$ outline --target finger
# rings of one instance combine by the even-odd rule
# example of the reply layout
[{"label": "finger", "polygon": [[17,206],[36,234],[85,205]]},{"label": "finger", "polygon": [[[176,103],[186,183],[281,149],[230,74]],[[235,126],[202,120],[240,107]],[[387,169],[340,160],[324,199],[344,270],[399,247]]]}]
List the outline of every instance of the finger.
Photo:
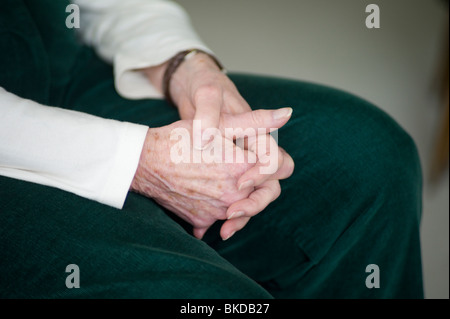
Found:
[{"label": "finger", "polygon": [[233,139],[243,138],[260,134],[267,133],[280,128],[285,125],[290,118],[292,114],[293,109],[288,107],[276,110],[257,110],[234,115],[228,114],[223,114],[222,130],[224,131],[226,138]]},{"label": "finger", "polygon": [[187,99],[183,99],[183,100],[179,102],[179,104],[177,108],[181,119],[184,120],[193,120],[195,115],[195,108],[193,104]]},{"label": "finger", "polygon": [[[223,152],[218,152],[217,157],[221,156],[221,163],[225,163],[229,165],[229,170],[230,168],[233,172],[233,168],[243,168],[244,166],[246,171],[257,163],[257,157],[255,153],[236,146],[232,140],[226,139],[222,139],[221,142],[223,144],[218,146],[222,148]],[[208,160],[208,151],[203,151],[203,158]],[[235,176],[237,179],[244,171],[239,169],[240,174]],[[245,166],[237,165],[235,164],[245,164]]]},{"label": "finger", "polygon": [[221,94],[215,93],[202,93],[197,96],[195,102],[195,108],[194,125],[197,124],[199,129],[194,129],[193,134],[193,142],[194,148],[198,150],[202,150],[206,148],[210,141],[210,138],[205,138],[204,134],[205,130],[210,129],[218,129],[220,121],[221,112],[222,106],[222,99]]},{"label": "finger", "polygon": [[242,190],[249,187],[259,186],[268,180],[283,180],[289,178],[293,174],[295,167],[295,163],[291,156],[283,149],[279,147],[278,160],[278,170],[273,174],[268,174],[260,173],[265,169],[267,169],[267,165],[262,163],[258,162],[251,168],[240,177],[237,184],[238,190]]},{"label": "finger", "polygon": [[256,153],[258,160],[255,165],[241,176],[238,181],[237,186],[239,190],[249,187],[259,186],[270,179],[274,179],[272,176],[276,174],[283,165],[285,157],[278,146],[275,140],[271,135],[263,134],[256,137],[250,137],[248,140],[248,147],[251,152]]},{"label": "finger", "polygon": [[230,238],[238,231],[242,229],[243,229],[250,219],[250,217],[243,217],[239,218],[236,218],[228,220],[222,225],[220,232],[221,237],[224,241],[229,239]]},{"label": "finger", "polygon": [[228,209],[226,215],[229,220],[235,218],[244,217],[250,217],[254,216],[262,211],[272,202],[280,196],[281,192],[281,188],[278,180],[269,180],[255,189],[248,197],[238,201],[232,204]]},{"label": "finger", "polygon": [[198,239],[202,239],[204,235],[210,227],[207,227],[203,228],[195,228],[193,229],[193,233],[194,237],[196,237]]},{"label": "finger", "polygon": [[224,110],[226,113],[233,114],[238,114],[246,112],[251,112],[252,110],[250,106],[247,102],[240,94],[235,94],[237,95],[232,95],[227,99],[225,100],[224,105]]},{"label": "finger", "polygon": [[283,158],[281,166],[275,174],[270,177],[271,179],[280,180],[286,179],[290,177],[293,173],[295,168],[295,163],[291,156],[283,149],[279,146],[280,156]]},{"label": "finger", "polygon": [[[227,240],[233,236],[238,231],[244,228],[250,219],[249,215],[253,216],[259,213],[280,195],[281,189],[278,181],[269,181],[265,187],[261,187],[250,195],[249,198],[237,202],[230,207],[229,211],[238,210],[235,214],[222,225],[220,233],[223,240]],[[266,203],[261,203],[258,201],[263,201]],[[272,201],[268,199],[272,197]],[[246,213],[251,211],[251,213]],[[239,209],[246,209],[242,210]]]}]

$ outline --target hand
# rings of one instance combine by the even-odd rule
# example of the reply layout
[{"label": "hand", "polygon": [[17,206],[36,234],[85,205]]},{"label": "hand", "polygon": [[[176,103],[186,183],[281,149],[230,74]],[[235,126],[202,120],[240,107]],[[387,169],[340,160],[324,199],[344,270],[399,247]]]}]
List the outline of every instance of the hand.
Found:
[{"label": "hand", "polygon": [[[217,127],[224,115],[235,114],[241,114],[252,109],[240,94],[234,84],[226,75],[222,73],[212,59],[203,54],[198,54],[182,64],[174,74],[171,83],[171,90],[172,98],[177,106],[182,119],[202,120],[202,128]],[[222,237],[230,237],[237,231],[243,228],[252,216],[254,216],[263,210],[280,195],[281,189],[279,180],[287,178],[292,175],[294,168],[294,161],[282,148],[277,146],[273,138],[269,134],[266,139],[259,137],[246,144],[248,150],[248,144],[261,145],[256,150],[259,160],[263,157],[277,157],[278,167],[270,174],[261,174],[261,169],[265,165],[259,161],[255,166],[240,177],[237,185],[238,189],[251,189],[248,197],[237,201],[230,206],[227,212],[227,217],[231,219],[223,225],[221,232]],[[282,109],[276,116],[289,118],[293,109]],[[258,118],[257,113],[253,113],[254,117],[251,122],[262,124],[263,120]],[[196,137],[196,141],[202,141],[201,145],[196,145],[199,150],[209,142]],[[242,129],[246,128],[247,124],[243,123]]]},{"label": "hand", "polygon": [[[209,149],[204,151],[194,149],[191,142],[192,121],[182,120],[165,127],[149,129],[136,174],[131,186],[131,190],[152,198],[160,204],[190,223],[194,228],[194,236],[201,238],[210,226],[218,220],[223,220],[227,218],[227,210],[230,205],[248,197],[252,190],[248,188],[239,190],[237,186],[238,179],[247,171],[255,166],[256,159],[253,153],[237,147],[232,140],[224,137],[225,128],[238,128],[245,124],[257,132],[257,128],[280,128],[288,121],[288,117],[282,118],[273,117],[276,111],[261,110],[259,111],[249,112],[234,116],[224,115],[219,126],[223,135],[214,139]],[[203,161],[203,152],[210,152],[220,154],[219,162]],[[174,164],[173,155],[177,148],[186,151],[182,162]],[[244,159],[243,163],[226,163],[225,157],[230,151],[234,158],[240,157]],[[179,133],[180,131],[189,134],[189,138],[183,140],[173,139],[174,133]],[[221,231],[222,236],[225,240],[229,234]],[[263,122],[253,122],[254,117],[259,119]],[[195,163],[193,158],[199,158],[201,162]],[[255,145],[249,144],[252,149]],[[216,152],[220,148],[222,152]],[[244,136],[236,136],[240,138]]]}]

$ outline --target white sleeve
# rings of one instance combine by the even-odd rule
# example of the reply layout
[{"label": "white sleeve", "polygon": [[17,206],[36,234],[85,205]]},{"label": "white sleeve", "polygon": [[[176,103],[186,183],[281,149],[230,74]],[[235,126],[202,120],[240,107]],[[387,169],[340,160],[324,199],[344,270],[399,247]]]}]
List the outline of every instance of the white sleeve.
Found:
[{"label": "white sleeve", "polygon": [[148,128],[145,126],[105,119],[78,112],[41,105],[35,102],[21,98],[8,92],[0,87],[0,175],[54,187],[118,208],[122,208],[137,167]]},{"label": "white sleeve", "polygon": [[193,48],[200,49],[212,54],[213,53],[200,39],[194,30],[187,14],[179,5],[171,1],[160,0],[71,0],[80,7],[80,26],[79,33],[83,41],[88,45],[92,45],[100,56],[107,61],[113,63],[114,68],[116,89],[120,95],[128,99],[151,98],[161,98],[162,94],[155,89],[139,69],[162,64],[181,51]]}]

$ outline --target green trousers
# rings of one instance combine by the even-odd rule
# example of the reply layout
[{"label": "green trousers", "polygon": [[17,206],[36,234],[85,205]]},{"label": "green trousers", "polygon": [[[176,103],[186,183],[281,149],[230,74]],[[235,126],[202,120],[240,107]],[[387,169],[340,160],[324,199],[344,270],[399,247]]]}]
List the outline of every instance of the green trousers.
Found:
[{"label": "green trousers", "polygon": [[[134,193],[128,195],[123,209],[119,210],[57,189],[0,176],[0,298],[423,298],[422,272],[419,229],[421,214],[421,169],[415,145],[409,135],[383,111],[362,99],[341,91],[315,84],[271,77],[231,74],[231,78],[243,96],[254,109],[290,106],[294,109],[292,120],[279,131],[279,143],[294,159],[297,166],[292,177],[281,182],[282,195],[228,241],[221,241],[218,231],[222,222],[217,222],[201,241],[191,236],[191,228],[150,199]],[[114,119],[159,127],[179,120],[177,111],[162,100],[127,100],[117,94],[114,88],[112,67],[99,59],[92,49],[78,43],[73,32],[65,27],[65,1],[39,0],[1,0],[0,9],[0,86],[18,95],[38,102]],[[72,264],[79,266],[80,288],[68,288],[66,267]],[[0,136],[0,143],[9,142]],[[370,285],[379,279],[379,286]]]}]

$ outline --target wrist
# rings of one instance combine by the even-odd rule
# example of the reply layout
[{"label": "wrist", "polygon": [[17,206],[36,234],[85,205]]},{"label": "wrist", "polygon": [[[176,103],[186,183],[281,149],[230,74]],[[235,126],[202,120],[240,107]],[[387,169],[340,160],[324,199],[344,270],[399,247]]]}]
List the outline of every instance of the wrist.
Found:
[{"label": "wrist", "polygon": [[[160,92],[173,104],[177,106],[180,105],[179,101],[184,96],[188,95],[190,85],[189,81],[195,73],[202,71],[209,71],[225,73],[225,70],[218,60],[211,55],[200,50],[190,50],[181,52],[171,59],[162,64],[143,69],[142,70],[146,75],[152,85]],[[173,61],[180,55],[184,55],[176,67],[171,70],[169,68],[173,67]]]},{"label": "wrist", "polygon": [[152,179],[153,174],[152,173],[154,170],[153,165],[155,164],[155,160],[151,158],[153,153],[152,150],[155,150],[155,145],[157,132],[154,132],[155,129],[148,128],[146,137],[141,153],[138,166],[130,187],[130,190],[137,193],[144,194],[148,195],[153,193],[152,188],[152,183],[149,183]]},{"label": "wrist", "polygon": [[159,65],[150,67],[143,69],[142,70],[147,77],[149,81],[159,92],[163,93],[162,81],[164,73],[167,68],[169,61]]},{"label": "wrist", "polygon": [[205,52],[198,50],[190,50],[179,53],[170,63],[170,61],[163,78],[163,91],[166,98],[169,102],[177,106],[181,105],[181,100],[184,98],[191,98],[190,93],[194,91],[195,88],[192,82],[197,78],[205,75],[217,73],[224,73],[225,71],[220,62],[213,56]]}]

